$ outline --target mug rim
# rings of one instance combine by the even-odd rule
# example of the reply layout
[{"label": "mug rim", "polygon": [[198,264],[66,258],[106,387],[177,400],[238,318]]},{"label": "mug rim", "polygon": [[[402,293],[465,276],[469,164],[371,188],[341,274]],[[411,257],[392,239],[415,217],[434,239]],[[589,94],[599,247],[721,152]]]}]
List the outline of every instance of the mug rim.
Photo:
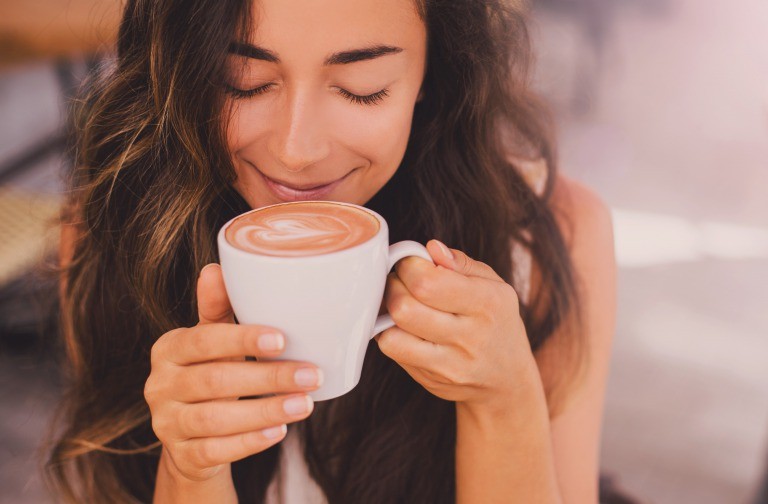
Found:
[{"label": "mug rim", "polygon": [[[325,200],[302,200],[277,203],[255,208],[235,216],[222,225],[217,234],[217,241],[220,249],[219,258],[221,262],[221,248],[227,248],[228,252],[245,257],[256,257],[262,261],[285,262],[300,262],[325,261],[335,259],[341,256],[350,255],[361,249],[368,247],[374,247],[381,234],[385,235],[386,244],[388,247],[388,226],[385,219],[375,211],[354,203]],[[318,203],[343,205],[366,212],[378,220],[380,226],[376,234],[365,242],[341,250],[314,255],[298,256],[279,256],[259,254],[243,250],[229,243],[225,236],[227,228],[237,219],[245,215],[277,206],[303,204]]]}]

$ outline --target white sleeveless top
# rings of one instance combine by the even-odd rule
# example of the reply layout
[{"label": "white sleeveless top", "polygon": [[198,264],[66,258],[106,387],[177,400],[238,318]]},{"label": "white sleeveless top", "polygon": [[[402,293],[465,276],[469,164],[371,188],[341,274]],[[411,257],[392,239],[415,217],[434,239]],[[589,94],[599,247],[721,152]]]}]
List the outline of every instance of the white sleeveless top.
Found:
[{"label": "white sleeveless top", "polygon": [[[280,444],[279,463],[275,476],[266,490],[266,504],[327,504],[328,502],[322,490],[311,477],[303,455],[303,451],[297,434],[294,427],[289,423],[286,436]],[[514,266],[513,279],[521,301],[527,301],[530,289],[531,257],[527,249],[512,242],[512,257]],[[538,195],[543,191],[546,175],[546,167],[543,163],[533,162],[518,165],[527,181]]]}]

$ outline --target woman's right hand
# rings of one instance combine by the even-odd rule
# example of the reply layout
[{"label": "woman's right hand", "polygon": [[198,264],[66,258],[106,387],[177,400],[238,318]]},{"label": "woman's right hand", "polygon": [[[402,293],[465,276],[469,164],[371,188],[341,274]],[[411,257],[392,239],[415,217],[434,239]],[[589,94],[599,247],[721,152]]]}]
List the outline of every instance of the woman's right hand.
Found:
[{"label": "woman's right hand", "polygon": [[[288,423],[306,419],[313,409],[313,401],[304,391],[316,390],[322,381],[322,373],[314,364],[291,361],[258,362],[245,360],[245,356],[277,357],[284,349],[284,339],[276,329],[262,326],[235,324],[232,310],[224,285],[220,265],[209,265],[201,272],[197,285],[199,323],[195,327],[173,329],[159,338],[151,350],[151,372],[146,382],[144,394],[151,412],[153,430],[163,445],[163,457],[173,477],[195,482],[206,481],[218,476],[231,479],[230,463],[262,451],[282,440],[285,435]],[[277,394],[271,397],[237,400],[241,396]]]}]

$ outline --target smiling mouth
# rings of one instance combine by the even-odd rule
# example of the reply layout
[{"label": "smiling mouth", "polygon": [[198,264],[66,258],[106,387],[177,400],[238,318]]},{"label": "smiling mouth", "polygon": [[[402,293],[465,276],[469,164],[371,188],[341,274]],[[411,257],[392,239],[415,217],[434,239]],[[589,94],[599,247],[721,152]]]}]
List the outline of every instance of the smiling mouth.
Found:
[{"label": "smiling mouth", "polygon": [[254,165],[251,165],[262,178],[264,182],[274,196],[283,201],[294,201],[323,200],[329,197],[341,184],[345,180],[358,169],[356,168],[350,171],[342,177],[333,181],[318,185],[317,183],[300,186],[295,186],[275,180],[267,176]]},{"label": "smiling mouth", "polygon": [[348,174],[341,178],[328,182],[320,184],[301,185],[301,186],[277,180],[267,176],[262,172],[262,175],[270,181],[283,186],[290,189],[298,191],[306,191],[323,188],[341,180],[347,176]]},{"label": "smiling mouth", "polygon": [[249,162],[250,165],[263,177],[269,181],[284,187],[296,191],[310,191],[324,188],[341,181],[345,179],[357,169],[354,169],[337,179],[322,183],[300,184],[294,184],[273,178],[268,176],[253,164]]}]

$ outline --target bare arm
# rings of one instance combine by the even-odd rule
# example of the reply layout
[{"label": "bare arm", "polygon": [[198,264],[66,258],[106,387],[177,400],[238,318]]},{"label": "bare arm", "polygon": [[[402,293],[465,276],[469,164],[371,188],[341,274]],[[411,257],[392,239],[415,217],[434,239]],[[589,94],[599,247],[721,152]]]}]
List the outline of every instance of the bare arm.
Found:
[{"label": "bare arm", "polygon": [[545,396],[537,372],[532,368],[526,375],[530,378],[508,402],[515,406],[493,413],[477,414],[457,403],[457,431],[456,454],[457,502],[469,504],[479,502],[494,504],[502,504],[510,502],[541,503],[561,503],[560,492],[557,485]]},{"label": "bare arm", "polygon": [[[598,503],[599,459],[604,400],[616,319],[616,268],[612,222],[609,210],[596,195],[583,185],[573,181],[563,184],[569,190],[577,221],[573,237],[572,258],[582,285],[581,294],[584,312],[585,334],[582,340],[585,347],[586,368],[583,377],[568,395],[563,411],[550,421],[551,432],[558,483],[565,503]],[[543,377],[556,372],[559,365],[556,345],[546,346],[536,356]],[[569,336],[559,333],[551,342]]]},{"label": "bare arm", "polygon": [[[563,329],[553,334],[535,358],[531,355],[518,391],[505,402],[511,406],[483,414],[471,413],[457,404],[457,502],[597,503],[597,495],[599,447],[603,402],[615,316],[615,265],[610,215],[604,204],[587,188],[561,177],[557,182],[553,201],[568,242],[572,244],[571,253],[577,276],[582,281],[581,290],[586,334],[582,335],[566,334]],[[568,338],[581,337],[585,346],[586,370],[582,380],[569,390],[562,413],[550,421],[543,386],[561,369],[560,344]],[[566,222],[573,222],[573,234],[567,231]]]}]

